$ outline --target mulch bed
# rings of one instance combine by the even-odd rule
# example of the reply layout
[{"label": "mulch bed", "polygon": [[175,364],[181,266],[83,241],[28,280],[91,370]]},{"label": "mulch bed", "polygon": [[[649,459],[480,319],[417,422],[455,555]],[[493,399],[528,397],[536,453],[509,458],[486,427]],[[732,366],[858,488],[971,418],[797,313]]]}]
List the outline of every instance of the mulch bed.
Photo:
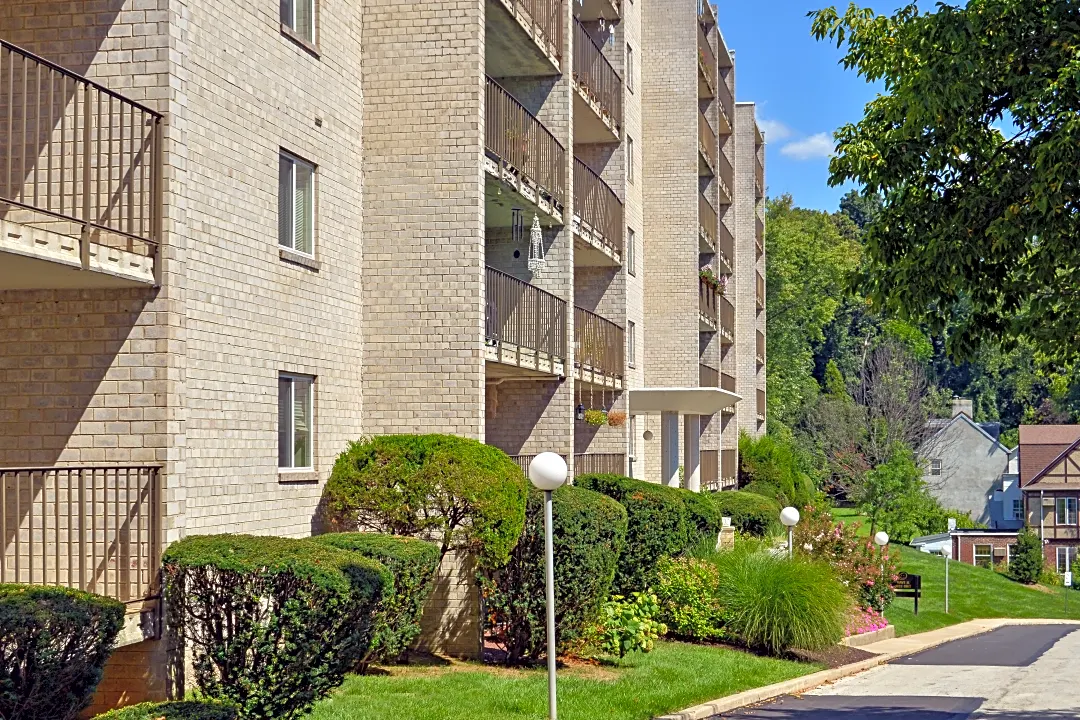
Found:
[{"label": "mulch bed", "polygon": [[814,651],[796,650],[791,652],[792,659],[808,662],[817,663],[824,665],[831,669],[861,661],[875,656],[875,654],[859,648],[854,648],[842,645],[837,645],[821,651]]}]

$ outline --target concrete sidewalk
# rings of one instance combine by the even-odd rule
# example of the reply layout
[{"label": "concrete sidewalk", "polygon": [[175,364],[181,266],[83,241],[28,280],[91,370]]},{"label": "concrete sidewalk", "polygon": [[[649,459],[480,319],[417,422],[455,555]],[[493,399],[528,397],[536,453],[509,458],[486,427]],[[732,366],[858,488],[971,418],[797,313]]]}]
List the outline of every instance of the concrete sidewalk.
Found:
[{"label": "concrete sidewalk", "polygon": [[951,641],[970,637],[991,631],[1004,626],[1023,625],[1067,624],[1080,626],[1078,621],[1043,619],[985,619],[970,621],[922,633],[872,643],[859,648],[868,652],[875,653],[875,657],[837,668],[822,671],[784,682],[750,690],[691,707],[675,713],[660,716],[655,720],[704,720],[719,714],[784,695],[803,693],[821,685],[860,673],[895,659],[926,650]]}]

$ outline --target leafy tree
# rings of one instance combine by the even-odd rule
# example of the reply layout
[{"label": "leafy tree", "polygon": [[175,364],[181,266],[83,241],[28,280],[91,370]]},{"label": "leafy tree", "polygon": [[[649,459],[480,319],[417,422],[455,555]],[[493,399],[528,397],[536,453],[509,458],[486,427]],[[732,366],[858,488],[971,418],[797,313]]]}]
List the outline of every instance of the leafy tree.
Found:
[{"label": "leafy tree", "polygon": [[1027,584],[1033,584],[1037,583],[1042,572],[1044,563],[1043,547],[1038,535],[1033,529],[1026,527],[1018,533],[1016,549],[1008,567],[1008,576],[1015,580]]},{"label": "leafy tree", "polygon": [[792,505],[796,507],[805,507],[813,501],[816,490],[813,480],[806,471],[807,464],[801,456],[800,451],[790,436],[769,434],[756,439],[743,432],[739,439],[739,482],[742,489],[772,498],[784,505]]},{"label": "leafy tree", "polygon": [[830,359],[826,365],[824,387],[826,393],[831,397],[844,399],[848,398],[846,386],[843,376],[839,369],[839,367],[834,359]]},{"label": "leafy tree", "polygon": [[951,356],[971,356],[982,341],[1026,337],[1050,357],[1069,358],[1078,353],[1075,317],[1080,314],[1080,213],[1080,185],[1073,180],[1080,161],[1080,61],[1076,39],[1080,34],[1080,14],[1071,0],[972,0],[960,7],[939,3],[934,11],[922,13],[914,1],[887,17],[853,4],[842,16],[832,6],[812,13],[812,34],[844,48],[844,65],[885,90],[866,106],[864,119],[836,131],[836,154],[831,163],[831,184],[855,181],[867,193],[881,193],[885,200],[880,214],[865,229],[869,267],[863,278],[875,306],[926,323],[939,334],[957,303],[966,302],[970,309],[946,340]]},{"label": "leafy tree", "polygon": [[923,505],[929,497],[924,488],[921,472],[910,449],[897,443],[888,460],[866,473],[858,508],[871,520],[871,535],[881,526],[898,539],[917,535],[917,527],[914,522],[914,517],[924,511]]},{"label": "leafy tree", "polygon": [[873,221],[880,214],[882,206],[882,198],[878,193],[863,194],[855,190],[851,190],[843,196],[840,202],[840,212],[850,218],[860,231]]}]

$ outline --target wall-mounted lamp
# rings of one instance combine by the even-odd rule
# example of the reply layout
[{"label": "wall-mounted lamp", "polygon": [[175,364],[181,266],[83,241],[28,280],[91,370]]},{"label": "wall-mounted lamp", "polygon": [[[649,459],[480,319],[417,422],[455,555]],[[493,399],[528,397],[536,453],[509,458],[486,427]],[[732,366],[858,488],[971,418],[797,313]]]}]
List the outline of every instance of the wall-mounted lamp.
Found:
[{"label": "wall-mounted lamp", "polygon": [[583,421],[585,416],[585,407],[583,403],[579,403],[579,404],[576,408],[576,419],[579,421]]}]

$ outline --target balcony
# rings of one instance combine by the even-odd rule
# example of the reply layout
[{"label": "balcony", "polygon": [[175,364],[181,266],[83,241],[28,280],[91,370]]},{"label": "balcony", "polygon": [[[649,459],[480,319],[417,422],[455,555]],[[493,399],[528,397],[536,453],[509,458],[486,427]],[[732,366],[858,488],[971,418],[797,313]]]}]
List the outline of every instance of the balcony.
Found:
[{"label": "balcony", "polygon": [[766,416],[766,391],[762,389],[757,389],[756,394],[756,418],[759,423],[764,423]]},{"label": "balcony", "polygon": [[717,225],[718,231],[718,242],[715,252],[720,262],[721,270],[721,274],[730,274],[734,272],[734,266],[733,262],[734,254],[734,236],[723,221],[718,221]]},{"label": "balcony", "polygon": [[704,114],[699,112],[699,177],[711,177],[717,175],[717,163],[718,147],[717,136],[708,122]]},{"label": "balcony", "polygon": [[3,540],[3,552],[0,556],[0,583],[22,583],[59,586],[84,590],[130,603],[155,597],[160,589],[157,583],[162,535],[162,499],[159,467],[102,466],[98,467],[0,468],[0,536]]},{"label": "balcony", "polygon": [[702,332],[713,332],[717,331],[717,300],[718,294],[716,290],[703,279],[699,279],[699,330]]},{"label": "balcony", "polygon": [[725,77],[721,76],[718,79],[716,97],[719,108],[719,118],[718,135],[728,135],[732,133],[733,129],[733,122],[732,118],[735,105],[734,97]]},{"label": "balcony", "polygon": [[576,238],[574,263],[583,266],[597,266],[618,267],[622,263],[624,218],[623,204],[613,190],[595,172],[579,159],[574,159],[574,207],[573,228]]},{"label": "balcony", "polygon": [[755,161],[755,197],[758,201],[764,197],[764,170],[762,161],[760,157],[757,157]]},{"label": "balcony", "polygon": [[0,157],[5,167],[0,177],[0,289],[109,288],[152,286],[160,283],[162,115],[40,57],[0,40],[0,106],[5,130],[0,135]]},{"label": "balcony", "polygon": [[766,352],[765,335],[759,329],[756,333],[756,345],[755,358],[757,367],[759,368],[765,365],[766,359]]},{"label": "balcony", "polygon": [[730,344],[734,341],[735,319],[734,307],[728,298],[721,295],[718,302],[719,310],[719,325],[718,330],[722,340],[722,344]]},{"label": "balcony", "polygon": [[699,387],[719,387],[720,379],[720,375],[719,371],[705,364],[699,364]]},{"label": "balcony", "polygon": [[621,19],[621,0],[574,0],[573,7],[575,17],[583,22],[590,22],[602,20],[612,21]]},{"label": "balcony", "polygon": [[699,450],[699,466],[700,486],[703,491],[720,491],[719,472],[718,451],[714,450]]},{"label": "balcony", "polygon": [[756,306],[758,311],[761,311],[765,309],[765,281],[760,272],[756,272]]},{"label": "balcony", "polygon": [[756,259],[760,259],[764,253],[764,221],[759,215],[755,215],[755,243]]},{"label": "balcony", "polygon": [[719,188],[719,200],[721,205],[730,205],[733,201],[734,174],[732,166],[725,153],[721,151],[718,156],[718,170],[717,177]]},{"label": "balcony", "polygon": [[717,25],[717,19],[715,9],[708,0],[699,0],[698,7],[698,20],[702,27],[706,32]]},{"label": "balcony", "polygon": [[[720,385],[721,389],[734,393],[736,392],[736,382],[734,377],[723,372],[720,377]],[[722,409],[722,415],[733,415],[735,412],[735,405],[730,405]]]},{"label": "balcony", "polygon": [[720,477],[722,488],[736,487],[738,481],[738,461],[737,450],[733,449],[725,449],[721,451]]},{"label": "balcony", "polygon": [[[717,244],[718,230],[718,217],[716,209],[710,204],[703,194],[699,194],[699,252],[709,254],[718,252]],[[729,264],[730,255],[724,259],[725,264]]]},{"label": "balcony", "polygon": [[618,142],[622,126],[622,109],[623,89],[622,80],[584,26],[575,18],[573,24],[573,38],[574,132],[574,144]]},{"label": "balcony", "polygon": [[[489,227],[510,227],[513,222],[513,209],[524,204],[528,210],[543,213],[555,224],[562,224],[566,193],[565,149],[537,119],[492,78],[486,79],[485,132],[485,169],[490,179],[485,188],[487,205],[486,222]],[[502,191],[503,186],[513,190],[519,197],[507,198]]]},{"label": "balcony", "polygon": [[609,389],[621,390],[624,386],[625,364],[625,332],[623,328],[593,313],[579,307],[574,307],[575,375],[576,380]]},{"label": "balcony", "polygon": [[[566,303],[556,296],[493,268],[486,267],[486,282],[485,359],[490,362],[520,368],[525,373],[565,377],[567,326]],[[489,375],[511,375],[516,374],[490,367]]]},{"label": "balcony", "polygon": [[711,99],[716,97],[717,79],[717,63],[716,56],[704,31],[698,26],[698,56],[699,78],[699,89],[698,94],[700,99]]},{"label": "balcony", "polygon": [[525,77],[561,75],[565,4],[562,0],[486,0],[485,46],[486,73],[495,77]]},{"label": "balcony", "polygon": [[626,455],[622,453],[585,453],[574,455],[574,472],[575,476],[591,474],[613,474],[622,476],[626,474]]}]

